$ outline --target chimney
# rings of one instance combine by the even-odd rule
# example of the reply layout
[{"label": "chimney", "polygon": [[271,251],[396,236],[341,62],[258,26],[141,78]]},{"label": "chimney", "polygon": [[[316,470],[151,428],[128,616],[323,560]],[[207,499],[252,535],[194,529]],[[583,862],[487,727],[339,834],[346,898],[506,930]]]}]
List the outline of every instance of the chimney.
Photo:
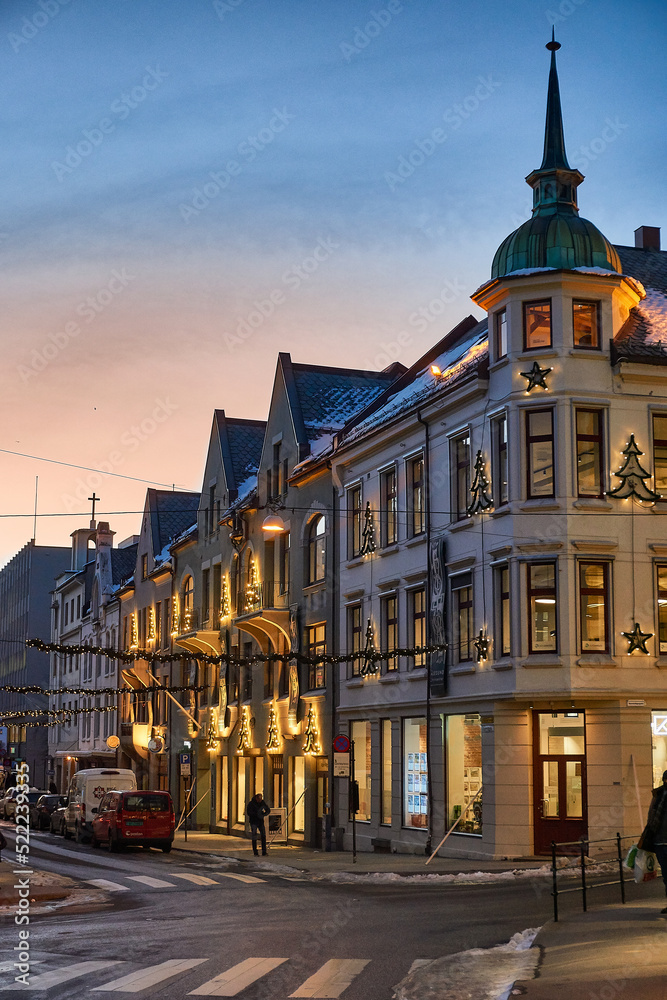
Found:
[{"label": "chimney", "polygon": [[641,226],[634,231],[635,241],[635,248],[656,250],[660,250],[660,227]]}]

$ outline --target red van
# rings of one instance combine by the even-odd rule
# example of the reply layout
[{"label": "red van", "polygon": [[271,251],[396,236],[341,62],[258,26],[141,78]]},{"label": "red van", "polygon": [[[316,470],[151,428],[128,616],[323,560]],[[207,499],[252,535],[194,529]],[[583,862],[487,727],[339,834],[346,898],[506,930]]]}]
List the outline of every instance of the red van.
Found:
[{"label": "red van", "polygon": [[93,809],[92,830],[92,844],[94,848],[106,843],[110,851],[116,851],[127,844],[135,844],[146,847],[159,847],[166,853],[170,851],[174,837],[175,819],[173,804],[170,793],[166,791],[109,790],[105,793],[97,809]]}]

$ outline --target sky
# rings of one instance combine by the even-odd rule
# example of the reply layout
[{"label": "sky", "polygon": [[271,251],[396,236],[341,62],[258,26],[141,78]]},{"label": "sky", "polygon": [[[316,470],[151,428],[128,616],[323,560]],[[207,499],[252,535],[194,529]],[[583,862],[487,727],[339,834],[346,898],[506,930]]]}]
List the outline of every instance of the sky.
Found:
[{"label": "sky", "polygon": [[279,350],[300,362],[380,369],[397,360],[408,366],[466,315],[482,316],[468,296],[489,277],[492,258],[503,238],[530,216],[531,192],[523,178],[541,162],[549,55],[544,47],[555,24],[566,142],[570,162],[587,176],[579,192],[580,211],[613,242],[632,246],[638,225],[666,226],[664,182],[667,8],[661,0],[561,0],[557,2],[478,0],[187,0],[3,0],[0,9],[0,64],[2,103],[0,250],[3,307],[0,316],[0,566],[33,537],[33,510],[38,476],[37,544],[69,545],[69,533],[88,522],[92,490],[101,498],[96,516],[110,521],[118,542],[137,531],[148,485],[199,490],[214,408],[236,417],[266,418]]}]

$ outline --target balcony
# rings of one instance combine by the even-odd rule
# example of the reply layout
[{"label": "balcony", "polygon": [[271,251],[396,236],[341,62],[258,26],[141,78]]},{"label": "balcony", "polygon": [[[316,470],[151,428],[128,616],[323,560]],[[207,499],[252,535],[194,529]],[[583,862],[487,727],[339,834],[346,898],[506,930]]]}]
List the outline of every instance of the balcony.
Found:
[{"label": "balcony", "polygon": [[264,583],[256,584],[253,588],[237,592],[236,603],[236,617],[256,612],[262,609],[284,609],[289,608],[289,592],[279,583]]},{"label": "balcony", "polygon": [[240,630],[255,638],[263,653],[277,652],[290,642],[289,615],[289,592],[278,583],[262,583],[236,593],[236,613],[232,617],[234,625]]},{"label": "balcony", "polygon": [[172,633],[175,644],[180,646],[190,652],[202,652],[219,654],[221,652],[220,635],[221,622],[219,613],[211,613],[209,609],[189,608],[181,612],[175,629]]}]

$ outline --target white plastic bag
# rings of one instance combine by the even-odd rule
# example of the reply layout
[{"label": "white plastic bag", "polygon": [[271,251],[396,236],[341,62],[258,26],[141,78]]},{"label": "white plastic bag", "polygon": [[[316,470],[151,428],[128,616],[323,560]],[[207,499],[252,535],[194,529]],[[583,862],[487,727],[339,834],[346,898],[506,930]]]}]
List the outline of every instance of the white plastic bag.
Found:
[{"label": "white plastic bag", "polygon": [[657,859],[654,853],[638,849],[636,855],[634,869],[634,879],[637,884],[649,881],[657,877]]}]

